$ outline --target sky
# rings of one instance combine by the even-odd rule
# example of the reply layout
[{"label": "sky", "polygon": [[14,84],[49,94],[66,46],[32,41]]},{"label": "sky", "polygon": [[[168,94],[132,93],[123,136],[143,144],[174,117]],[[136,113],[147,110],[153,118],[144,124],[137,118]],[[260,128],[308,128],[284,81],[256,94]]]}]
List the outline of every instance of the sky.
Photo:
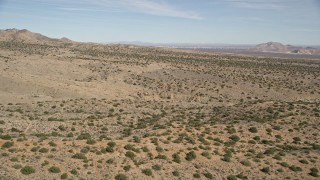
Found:
[{"label": "sky", "polygon": [[57,38],[66,37],[76,41],[105,43],[110,42],[134,41],[158,43],[215,43],[238,44],[257,44],[272,41],[295,45],[320,45],[320,0],[0,0],[0,29],[7,29],[11,28],[26,29],[51,37]]}]

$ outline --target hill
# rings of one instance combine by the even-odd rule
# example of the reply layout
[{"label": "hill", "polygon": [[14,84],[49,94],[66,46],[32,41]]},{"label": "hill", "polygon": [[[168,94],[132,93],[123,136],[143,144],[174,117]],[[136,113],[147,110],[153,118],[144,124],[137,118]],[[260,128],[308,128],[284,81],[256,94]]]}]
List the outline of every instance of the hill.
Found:
[{"label": "hill", "polygon": [[69,43],[73,42],[71,40],[64,37],[65,38],[58,39],[50,38],[41,34],[32,32],[28,30],[24,29],[20,30],[16,29],[8,29],[4,30],[0,30],[0,41],[4,41],[19,42],[35,44],[52,44],[50,45],[57,44]]}]

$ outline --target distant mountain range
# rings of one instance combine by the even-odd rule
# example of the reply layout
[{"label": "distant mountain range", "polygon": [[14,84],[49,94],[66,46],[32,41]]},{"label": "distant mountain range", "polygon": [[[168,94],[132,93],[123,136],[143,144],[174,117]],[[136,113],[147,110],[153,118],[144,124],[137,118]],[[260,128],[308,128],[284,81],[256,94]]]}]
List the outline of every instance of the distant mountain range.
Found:
[{"label": "distant mountain range", "polygon": [[[232,49],[239,50],[244,50],[250,52],[264,52],[290,54],[312,54],[320,55],[320,47],[306,47],[300,46],[284,45],[280,43],[276,42],[271,42],[255,45],[250,44],[246,45],[219,44],[197,43],[156,43],[134,42],[119,42],[113,44],[126,44],[144,46],[151,46],[171,48],[196,49],[219,49],[234,50]],[[41,34],[32,32],[28,30],[24,29],[20,30],[16,29],[7,29],[5,30],[0,30],[0,41],[20,42],[36,44],[44,44],[53,45],[69,43],[77,43],[65,37],[60,39],[50,38]]]},{"label": "distant mountain range", "polygon": [[154,46],[158,47],[175,48],[187,49],[206,50],[244,50],[250,52],[278,53],[289,54],[320,54],[320,46],[310,47],[296,46],[288,45],[284,45],[280,43],[276,42],[269,42],[261,44],[256,45],[250,44],[243,45],[231,44],[226,44],[192,43],[155,43],[135,42],[118,42],[118,44],[128,44],[144,46]]},{"label": "distant mountain range", "polygon": [[136,41],[132,42],[128,41],[120,41],[122,42],[117,42],[112,44],[127,44],[143,46],[154,46],[158,47],[175,48],[197,49],[248,49],[256,47],[254,46],[256,45],[248,44],[247,45],[241,44],[242,45],[234,44],[230,44],[216,43],[218,44],[210,43],[156,43],[142,42]]},{"label": "distant mountain range", "polygon": [[267,42],[269,43],[260,44],[256,46],[251,50],[258,52],[264,52],[281,53],[285,53],[302,54],[320,54],[320,50],[319,48],[311,47],[303,47],[288,45],[284,45],[280,43],[276,42]]}]

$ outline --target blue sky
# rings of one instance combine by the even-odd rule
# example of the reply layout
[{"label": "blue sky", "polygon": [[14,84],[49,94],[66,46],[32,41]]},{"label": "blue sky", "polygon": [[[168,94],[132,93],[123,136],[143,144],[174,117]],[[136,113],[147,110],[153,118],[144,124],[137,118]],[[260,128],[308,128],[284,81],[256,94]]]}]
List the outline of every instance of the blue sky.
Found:
[{"label": "blue sky", "polygon": [[50,37],[67,37],[73,40],[79,41],[102,42],[137,41],[163,43],[219,43],[242,44],[253,44],[274,41],[297,45],[320,45],[320,0],[27,0],[0,0],[0,29],[14,28],[25,29],[41,33]]}]

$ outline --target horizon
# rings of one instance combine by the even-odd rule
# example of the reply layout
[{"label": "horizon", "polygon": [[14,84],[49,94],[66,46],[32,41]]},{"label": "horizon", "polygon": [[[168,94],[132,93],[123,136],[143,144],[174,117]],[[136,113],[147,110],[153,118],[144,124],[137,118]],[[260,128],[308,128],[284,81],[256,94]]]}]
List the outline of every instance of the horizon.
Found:
[{"label": "horizon", "polygon": [[[258,45],[261,45],[269,43],[279,43],[285,46],[305,47],[320,48],[320,44],[309,45],[297,44],[285,44],[281,42],[270,41],[252,44],[241,44],[221,43],[178,43],[174,42],[160,43],[154,42],[134,41],[125,41],[105,42],[100,42],[82,41],[78,41],[71,39],[67,37],[52,37],[48,36],[45,34],[38,32],[31,31],[27,29],[10,28],[6,29],[0,29],[5,31],[10,30],[15,30],[19,31],[26,30],[32,33],[39,34],[48,38],[61,40],[61,39],[65,38],[72,41],[82,43],[95,43],[104,45],[105,44],[113,44],[130,45],[145,46],[164,47],[177,46],[181,46],[181,48],[195,48],[191,46],[200,46],[196,48],[213,48],[214,47],[219,48],[231,46],[242,48],[247,49],[245,48],[250,48],[254,47]],[[206,46],[213,46],[211,47],[204,47]]]},{"label": "horizon", "polygon": [[127,42],[135,42],[161,44],[217,44],[240,45],[254,45],[269,42],[279,42],[285,45],[316,46],[320,45],[319,39],[314,37],[320,37],[320,23],[317,19],[320,15],[320,2],[315,0],[307,0],[303,2],[296,0],[289,0],[265,2],[261,0],[228,0],[214,1],[204,0],[196,3],[191,0],[184,1],[178,0],[172,1],[164,0],[160,1],[148,0],[123,0],[119,1],[111,0],[72,0],[67,2],[60,0],[31,0],[27,2],[20,0],[13,0],[9,1],[0,1],[0,16],[1,22],[0,29],[8,29],[12,28],[25,29],[42,34],[49,37],[58,38],[66,37],[72,40],[82,42],[108,43]]}]

